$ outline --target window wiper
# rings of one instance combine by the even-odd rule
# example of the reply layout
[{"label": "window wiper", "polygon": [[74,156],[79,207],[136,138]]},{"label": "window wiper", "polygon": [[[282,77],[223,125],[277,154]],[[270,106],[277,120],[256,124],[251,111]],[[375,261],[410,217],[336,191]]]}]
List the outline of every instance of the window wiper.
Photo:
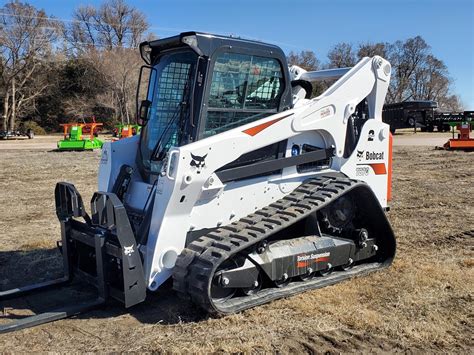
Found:
[{"label": "window wiper", "polygon": [[154,148],[151,155],[151,160],[153,161],[160,160],[163,156],[164,149],[162,149],[162,143],[163,139],[170,129],[178,117],[182,117],[182,114],[178,116],[178,112],[182,111],[181,106],[182,108],[183,102],[182,102],[177,105],[174,113],[172,118],[168,123],[160,137],[157,142],[157,143]]}]

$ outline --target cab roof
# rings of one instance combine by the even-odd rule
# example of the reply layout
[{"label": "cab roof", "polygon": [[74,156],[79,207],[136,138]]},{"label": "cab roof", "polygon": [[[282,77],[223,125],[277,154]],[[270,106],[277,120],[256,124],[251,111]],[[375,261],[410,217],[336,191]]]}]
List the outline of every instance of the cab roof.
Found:
[{"label": "cab roof", "polygon": [[140,52],[144,61],[148,64],[152,64],[157,56],[164,51],[171,49],[188,47],[192,49],[199,55],[210,57],[218,49],[223,47],[236,48],[240,48],[255,54],[266,54],[272,57],[286,57],[280,47],[262,42],[234,37],[191,31],[193,32],[184,32],[176,36],[150,41],[144,42],[140,44]]}]

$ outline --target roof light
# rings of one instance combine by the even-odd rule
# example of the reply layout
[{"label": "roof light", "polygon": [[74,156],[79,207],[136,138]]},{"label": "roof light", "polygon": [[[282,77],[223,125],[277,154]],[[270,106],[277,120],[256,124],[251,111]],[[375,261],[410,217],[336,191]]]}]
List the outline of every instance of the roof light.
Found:
[{"label": "roof light", "polygon": [[144,42],[140,44],[140,53],[143,60],[149,65],[151,64],[151,55],[152,49],[148,42]]},{"label": "roof light", "polygon": [[190,35],[182,37],[181,41],[185,44],[192,48],[199,56],[204,55],[198,46],[198,40],[196,35]]}]

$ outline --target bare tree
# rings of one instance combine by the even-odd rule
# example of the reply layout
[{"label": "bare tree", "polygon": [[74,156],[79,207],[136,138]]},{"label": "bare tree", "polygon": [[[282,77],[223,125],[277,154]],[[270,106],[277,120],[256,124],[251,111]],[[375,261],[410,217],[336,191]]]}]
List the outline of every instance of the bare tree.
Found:
[{"label": "bare tree", "polygon": [[447,68],[444,62],[429,54],[423,64],[417,67],[410,82],[410,93],[412,98],[416,100],[432,100],[438,102],[439,107],[454,111],[462,109],[462,105],[459,98],[455,95],[451,95],[450,91],[451,81]]},{"label": "bare tree", "polygon": [[97,30],[95,22],[95,18],[97,10],[91,6],[82,6],[74,10],[73,15],[73,21],[69,26],[65,28],[65,36],[68,41],[74,48],[79,50],[84,49],[88,50],[96,47],[99,40],[97,34]]},{"label": "bare tree", "polygon": [[116,47],[111,50],[105,50],[91,54],[91,58],[95,65],[96,69],[103,78],[105,87],[104,91],[97,97],[97,102],[101,105],[113,109],[116,113],[116,118],[123,123],[130,123],[133,118],[136,88],[138,80],[138,73],[141,62],[140,54],[134,49]]},{"label": "bare tree", "polygon": [[328,56],[329,61],[328,66],[331,68],[336,68],[351,67],[356,64],[356,57],[353,50],[352,45],[348,43],[338,43],[329,51]]},{"label": "bare tree", "polygon": [[443,110],[448,111],[461,111],[464,109],[461,100],[459,96],[455,94],[447,96],[438,98],[438,107]]},{"label": "bare tree", "polygon": [[[296,65],[308,71],[312,71],[319,70],[321,66],[320,60],[319,60],[314,52],[309,50],[303,50],[302,52],[296,53],[292,51],[287,55],[287,61],[289,65]],[[317,96],[323,92],[328,86],[327,83],[320,82],[311,83],[313,88],[312,93],[312,97]]]},{"label": "bare tree", "polygon": [[437,101],[440,107],[447,107],[459,109],[461,106],[459,98],[451,94],[451,85],[452,81],[449,75],[446,65],[431,53],[431,48],[422,37],[418,36],[403,41],[398,41],[385,47],[387,56],[392,65],[392,76],[388,93],[387,102],[397,102],[409,100],[430,100]]},{"label": "bare tree", "polygon": [[104,49],[111,50],[116,47],[121,47],[136,48],[145,37],[147,31],[149,26],[144,14],[134,7],[129,5],[123,0],[107,0],[98,8],[90,6],[80,6],[74,11],[72,24],[66,28],[65,36],[69,43],[75,50],[86,51],[92,48],[97,49]]},{"label": "bare tree", "polygon": [[38,10],[32,6],[18,1],[12,1],[3,6],[0,10],[0,58],[2,71],[0,77],[3,94],[3,130],[14,130],[16,117],[27,105],[32,106],[37,98],[50,86],[45,75],[48,61],[52,54],[52,44],[56,40],[58,32],[57,22],[51,21],[44,11]]},{"label": "bare tree", "polygon": [[404,41],[406,42],[397,41],[389,47],[389,58],[388,58],[392,65],[392,76],[388,96],[392,102],[397,102],[412,99],[413,94],[410,90],[411,81],[416,70],[423,66],[431,49],[421,36],[417,36]]},{"label": "bare tree", "polygon": [[[133,110],[134,98],[139,67],[141,63],[139,54],[136,50],[142,40],[146,38],[149,26],[143,13],[123,0],[107,0],[98,7],[86,6],[78,7],[73,14],[74,21],[66,28],[65,37],[73,51],[72,53],[77,59],[92,63],[102,79],[105,90],[96,97],[95,104],[115,113],[114,119],[124,122],[130,122]],[[76,99],[78,107],[82,107],[82,112],[90,112],[93,108],[80,96],[76,98],[70,97],[67,107],[72,110],[76,109],[74,103]]]},{"label": "bare tree", "polygon": [[376,55],[380,56],[384,58],[387,58],[387,50],[388,44],[379,42],[380,43],[373,43],[367,42],[363,44],[359,44],[357,55],[358,59],[360,60],[365,57],[372,57]]},{"label": "bare tree", "polygon": [[[98,22],[104,29],[107,34],[107,39],[106,43],[109,48],[116,46],[120,47],[127,46],[134,48],[138,46],[142,39],[143,35],[148,28],[148,24],[143,13],[132,7],[126,4],[125,0],[109,0],[102,5],[99,11]],[[112,36],[108,35],[111,30]]]},{"label": "bare tree", "polygon": [[[101,93],[108,91],[108,79],[99,69],[97,55],[91,56],[76,58],[70,58],[63,66],[60,71],[60,76],[58,80],[58,87],[53,95],[56,96],[62,93],[61,106],[64,110],[67,116],[77,119],[87,119],[98,114],[97,107],[104,107],[99,100]],[[114,108],[107,111],[115,112]]]},{"label": "bare tree", "polygon": [[[367,42],[358,45],[357,58],[370,57],[377,55],[381,56],[389,60],[392,66],[392,74],[386,102],[399,102],[409,100],[430,100],[437,101],[440,107],[446,107],[458,109],[462,106],[458,97],[451,94],[451,81],[446,65],[432,54],[430,47],[420,35],[403,41],[397,41],[392,44],[388,43],[373,43]],[[329,62],[325,67],[337,67],[354,66],[356,57],[350,43],[341,43],[334,46],[328,54]]]},{"label": "bare tree", "polygon": [[288,54],[287,59],[289,65],[296,65],[308,71],[318,70],[320,66],[320,62],[313,51],[308,50],[304,50],[299,53],[295,53],[292,51]]},{"label": "bare tree", "polygon": [[425,99],[428,100],[434,100],[441,95],[445,96],[449,88],[449,80],[447,76],[446,67],[443,62],[439,60],[432,55],[427,55],[425,60],[416,67],[409,83],[409,90],[411,97],[415,100]]}]

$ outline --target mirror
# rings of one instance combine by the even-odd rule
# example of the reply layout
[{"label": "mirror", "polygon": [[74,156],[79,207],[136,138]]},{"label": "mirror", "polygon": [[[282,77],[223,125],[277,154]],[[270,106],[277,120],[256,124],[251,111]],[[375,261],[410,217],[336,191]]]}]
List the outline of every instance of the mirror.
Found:
[{"label": "mirror", "polygon": [[137,88],[136,97],[136,116],[137,124],[142,126],[147,123],[148,117],[148,111],[151,105],[151,100],[150,102],[151,95],[150,90],[153,90],[153,81],[155,77],[154,73],[156,70],[152,67],[144,65],[140,69]]},{"label": "mirror", "polygon": [[140,106],[137,119],[137,123],[142,126],[144,125],[144,124],[148,119],[148,112],[151,105],[151,101],[147,100],[142,100]]}]

